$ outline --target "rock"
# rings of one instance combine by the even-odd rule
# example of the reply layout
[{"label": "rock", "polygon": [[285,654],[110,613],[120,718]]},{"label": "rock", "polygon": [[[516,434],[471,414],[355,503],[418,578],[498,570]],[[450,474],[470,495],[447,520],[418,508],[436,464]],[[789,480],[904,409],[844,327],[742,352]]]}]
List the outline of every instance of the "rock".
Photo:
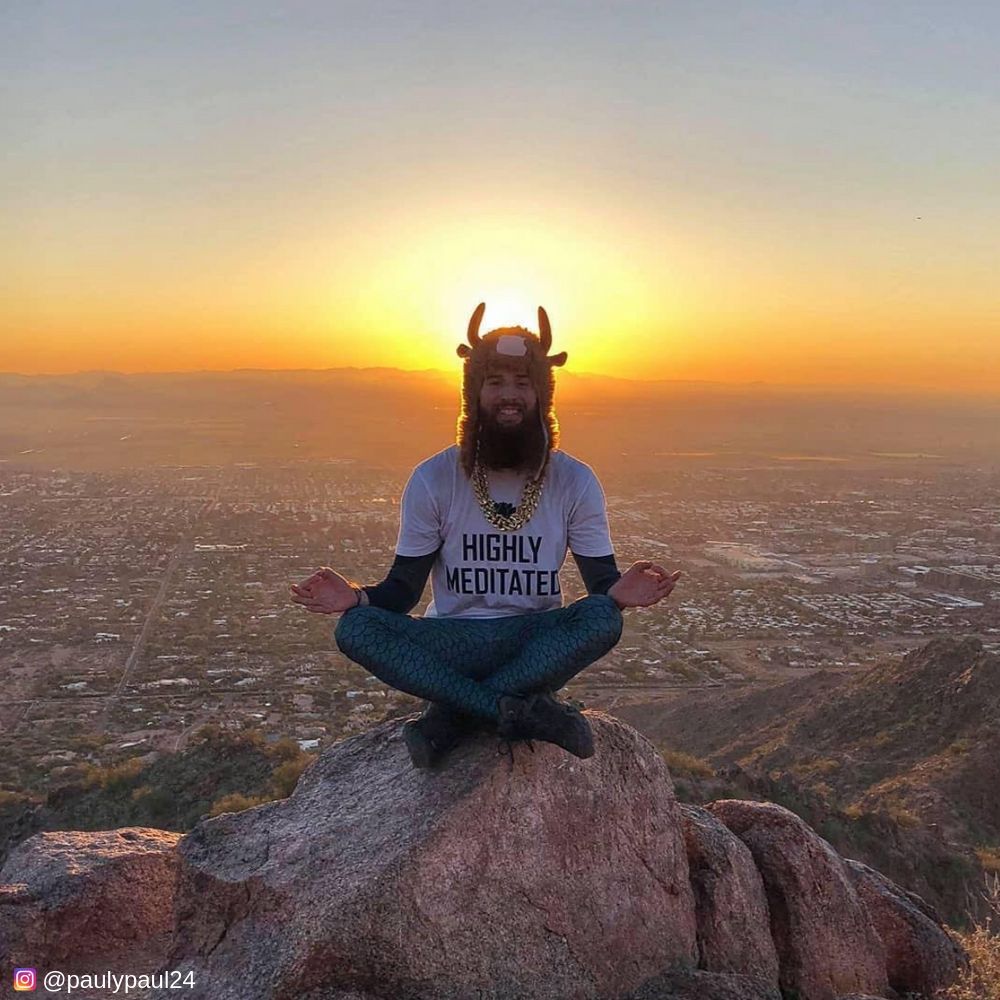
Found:
[{"label": "rock", "polygon": [[940,925],[933,910],[918,896],[905,890],[880,873],[857,861],[846,860],[847,871],[885,946],[889,986],[901,993],[914,993],[928,997],[956,981],[969,964],[968,956]]},{"label": "rock", "polygon": [[699,970],[669,972],[654,978],[629,995],[625,1000],[781,1000],[781,993],[776,986],[751,977],[728,973],[714,973]]},{"label": "rock", "polygon": [[780,985],[785,992],[794,994],[801,1000],[831,1000],[847,992],[885,993],[888,987],[884,948],[872,922],[853,887],[845,865],[834,849],[794,814],[777,804],[724,799],[708,804],[707,809],[746,843],[764,880],[771,920],[771,929],[780,962]]},{"label": "rock", "polygon": [[42,832],[14,848],[0,872],[0,967],[24,966],[86,972],[106,969],[149,972],[166,957],[171,933],[179,835],[142,827],[99,832]]},{"label": "rock", "polygon": [[[517,745],[513,762],[497,754],[496,737],[480,736],[452,752],[443,770],[414,771],[402,742],[400,720],[388,722],[326,750],[304,774],[291,798],[202,822],[181,842],[176,941],[170,966],[196,971],[197,987],[187,996],[225,1000],[369,993],[396,998],[577,1000],[623,995],[677,962],[693,965],[697,957],[694,901],[672,783],[660,754],[632,729],[606,716],[591,714],[597,754],[582,762],[549,744]],[[151,996],[175,1000],[168,990]]]},{"label": "rock", "polygon": [[771,935],[768,908],[763,881],[749,850],[741,840],[709,812],[696,806],[681,804],[680,808],[692,884],[695,895],[699,953],[699,968],[712,972],[732,972],[755,977],[777,988],[779,980],[778,958]]}]

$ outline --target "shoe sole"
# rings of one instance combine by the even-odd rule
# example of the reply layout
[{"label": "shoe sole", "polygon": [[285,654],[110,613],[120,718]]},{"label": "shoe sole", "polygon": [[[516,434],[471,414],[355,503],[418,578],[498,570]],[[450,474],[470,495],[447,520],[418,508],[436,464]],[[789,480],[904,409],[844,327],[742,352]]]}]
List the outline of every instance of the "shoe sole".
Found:
[{"label": "shoe sole", "polygon": [[403,729],[403,739],[414,767],[420,769],[431,769],[440,757],[425,737],[411,724],[406,724]]},{"label": "shoe sole", "polygon": [[592,734],[589,725],[585,723],[586,727],[585,732],[579,733],[578,738],[567,739],[565,743],[558,743],[564,750],[581,759],[587,759],[593,756],[595,751]]}]

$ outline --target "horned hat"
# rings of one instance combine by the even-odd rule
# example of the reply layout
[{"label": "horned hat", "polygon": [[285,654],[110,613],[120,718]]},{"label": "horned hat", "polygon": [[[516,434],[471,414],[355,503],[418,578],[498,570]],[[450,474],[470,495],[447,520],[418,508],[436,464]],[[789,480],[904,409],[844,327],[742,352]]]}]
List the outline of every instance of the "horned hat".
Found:
[{"label": "horned hat", "polygon": [[542,307],[538,308],[539,336],[520,326],[499,328],[480,336],[479,329],[485,310],[485,303],[480,303],[470,318],[467,335],[468,343],[457,346],[457,354],[464,359],[462,399],[462,410],[458,419],[457,440],[460,450],[460,462],[467,476],[471,477],[474,469],[480,428],[479,397],[487,374],[499,368],[511,368],[528,372],[538,398],[538,412],[547,445],[544,458],[535,475],[535,479],[542,478],[551,451],[559,446],[559,428],[553,404],[555,382],[553,368],[565,364],[568,355],[565,351],[549,356],[552,338],[548,316]]}]

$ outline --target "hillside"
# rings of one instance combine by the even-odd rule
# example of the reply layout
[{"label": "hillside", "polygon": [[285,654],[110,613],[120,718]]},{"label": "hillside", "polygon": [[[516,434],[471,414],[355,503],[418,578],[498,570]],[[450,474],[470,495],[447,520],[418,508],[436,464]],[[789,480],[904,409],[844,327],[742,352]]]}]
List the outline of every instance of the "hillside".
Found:
[{"label": "hillside", "polygon": [[190,830],[201,817],[224,809],[237,810],[289,795],[303,770],[314,758],[289,739],[267,745],[259,731],[228,733],[211,724],[196,733],[189,746],[179,753],[128,758],[104,768],[89,763],[65,767],[52,775],[46,787],[35,794],[0,793],[0,865],[15,846],[36,832],[50,830],[101,830],[129,826],[155,826],[164,830],[182,832]]},{"label": "hillside", "polygon": [[992,871],[1000,866],[1000,803],[995,794],[995,763],[1000,747],[1000,657],[985,651],[978,639],[938,638],[904,656],[900,662],[884,662],[861,674],[819,674],[748,691],[694,692],[669,704],[633,705],[619,712],[660,744],[701,757],[719,769],[733,768],[759,780],[789,782],[849,819],[883,812],[903,828],[936,836],[974,868],[977,862]]}]

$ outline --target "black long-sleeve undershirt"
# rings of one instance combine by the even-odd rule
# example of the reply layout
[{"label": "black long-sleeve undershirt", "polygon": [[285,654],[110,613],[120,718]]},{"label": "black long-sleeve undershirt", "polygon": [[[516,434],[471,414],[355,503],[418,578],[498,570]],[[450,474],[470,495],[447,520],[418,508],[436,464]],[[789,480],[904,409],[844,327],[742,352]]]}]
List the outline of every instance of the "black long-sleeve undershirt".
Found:
[{"label": "black long-sleeve undershirt", "polygon": [[420,600],[432,567],[441,547],[422,556],[406,556],[397,553],[385,579],[376,585],[369,585],[362,588],[366,593],[371,605],[406,614],[410,612]]},{"label": "black long-sleeve undershirt", "polygon": [[[397,553],[385,579],[376,585],[363,586],[371,605],[407,615],[416,606],[421,597],[431,570],[441,547],[422,556],[405,556]],[[621,576],[613,553],[597,557],[583,556],[572,553],[589,595],[606,594],[608,590]]]}]

